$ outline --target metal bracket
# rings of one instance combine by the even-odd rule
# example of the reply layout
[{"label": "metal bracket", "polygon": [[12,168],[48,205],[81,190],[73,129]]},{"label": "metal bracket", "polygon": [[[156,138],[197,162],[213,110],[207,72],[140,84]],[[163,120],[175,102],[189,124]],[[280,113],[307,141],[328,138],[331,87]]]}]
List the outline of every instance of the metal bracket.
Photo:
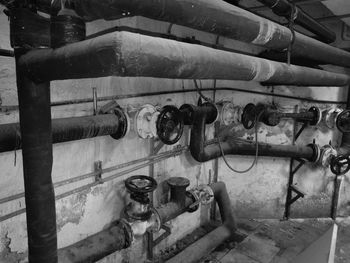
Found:
[{"label": "metal bracket", "polygon": [[103,184],[102,173],[102,161],[97,161],[94,163],[95,173],[96,173],[95,176],[95,182],[98,182],[99,184]]},{"label": "metal bracket", "polygon": [[167,226],[163,224],[160,228],[166,231],[162,234],[152,242],[154,247],[155,246],[157,245],[166,238],[171,235],[171,231],[170,227]]}]

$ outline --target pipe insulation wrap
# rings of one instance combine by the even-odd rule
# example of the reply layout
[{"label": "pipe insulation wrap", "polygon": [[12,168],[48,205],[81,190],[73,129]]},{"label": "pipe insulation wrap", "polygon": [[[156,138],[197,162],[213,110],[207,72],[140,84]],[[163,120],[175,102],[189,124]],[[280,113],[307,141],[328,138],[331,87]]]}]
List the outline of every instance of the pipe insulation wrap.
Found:
[{"label": "pipe insulation wrap", "polygon": [[276,62],[250,56],[213,49],[201,46],[127,32],[115,32],[55,49],[43,49],[30,51],[20,58],[19,65],[34,81],[41,82],[55,80],[113,76],[136,76],[166,78],[200,79],[252,80],[273,83],[312,86],[343,86],[350,82],[349,76],[330,72]]},{"label": "pipe insulation wrap", "polygon": [[[101,136],[117,134],[119,133],[120,120],[116,114],[104,114],[102,115],[78,117],[55,119],[52,120],[52,139],[53,143],[57,143],[90,138]],[[0,152],[4,152],[22,148],[21,135],[20,128],[18,123],[14,123],[12,124],[6,124],[0,125]]]},{"label": "pipe insulation wrap", "polygon": [[[108,20],[120,18],[124,16],[142,16],[153,19],[169,22],[219,35],[249,43],[260,45],[270,49],[280,50],[287,49],[293,38],[291,30],[283,26],[260,17],[245,10],[220,0],[215,1],[209,0],[71,0],[75,7],[78,14],[88,21],[94,20],[102,18]],[[296,32],[292,55],[298,57],[304,57],[308,59],[320,61],[324,64],[332,64],[346,67],[350,67],[350,53],[323,43],[319,41]],[[35,2],[40,9],[49,12],[50,9],[58,11],[60,6],[60,0],[39,0]]]}]

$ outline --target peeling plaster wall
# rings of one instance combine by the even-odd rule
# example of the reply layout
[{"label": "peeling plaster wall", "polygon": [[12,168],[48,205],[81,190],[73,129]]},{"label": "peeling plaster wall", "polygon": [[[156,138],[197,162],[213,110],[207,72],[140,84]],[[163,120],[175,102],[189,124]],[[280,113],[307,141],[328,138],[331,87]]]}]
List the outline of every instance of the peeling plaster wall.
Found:
[{"label": "peeling plaster wall", "polygon": [[[58,237],[58,247],[68,246],[101,230],[114,220],[118,219],[127,201],[123,180],[132,175],[141,174],[148,175],[151,170],[147,167],[93,188],[56,201]],[[247,174],[237,174],[229,171],[223,162],[219,160],[219,180],[226,182],[233,205],[238,217],[249,218],[282,218],[283,214],[289,169],[289,159],[260,157],[256,166]],[[96,161],[101,161],[104,168],[123,163],[147,156],[150,152],[150,140],[139,139],[132,130],[126,138],[117,141],[108,136],[53,145],[53,181],[56,182],[92,172]],[[146,78],[114,78],[109,78],[57,81],[51,83],[51,95],[52,101],[87,98],[92,98],[92,87],[97,87],[98,96],[133,94],[140,92],[194,88],[193,81]],[[329,217],[334,176],[327,170],[306,165],[297,173],[296,180],[298,185],[307,195],[305,199],[298,201],[292,209],[292,217]],[[166,179],[172,176],[184,176],[189,178],[192,186],[207,183],[214,173],[213,161],[202,164],[196,163],[188,153],[156,164],[154,168],[155,178],[161,186],[155,194],[155,205],[165,197],[163,186]],[[0,263],[26,262],[27,242],[25,214],[21,214],[0,223]],[[280,93],[302,97],[333,100],[343,100],[346,94],[346,88],[263,87],[253,82],[229,81],[217,81],[217,87],[233,87],[250,90]],[[15,152],[0,153],[0,199],[23,191],[22,155],[20,150]],[[216,100],[230,100],[243,107],[248,103],[274,103],[283,110],[292,110],[296,104],[301,108],[308,108],[312,105],[295,100],[276,98],[245,93],[220,91],[216,93]],[[169,223],[173,233],[156,248],[158,252],[173,244],[176,240],[183,237],[208,220],[208,211],[204,209],[195,213],[182,215]],[[169,104],[179,106],[186,102],[196,104],[199,96],[195,93],[180,93],[182,94],[154,96],[119,100],[118,103],[125,108],[136,108],[146,103],[162,106]],[[14,59],[0,57],[0,97],[3,105],[17,105]],[[123,25],[161,32],[168,32],[169,24],[157,22],[140,17],[138,18],[126,18],[119,21],[98,21],[88,24],[88,32],[92,33],[112,26]],[[284,121],[279,126],[271,128],[261,125],[259,129],[259,141],[284,144],[292,144],[292,122]],[[145,260],[146,240],[139,239],[131,248],[113,254],[100,261],[100,263],[118,262],[137,262]],[[339,132],[320,128],[308,128],[297,142],[301,144],[311,143],[314,137],[317,143],[323,145],[329,142],[339,143]],[[75,105],[52,107],[52,118],[93,115],[93,108],[91,103]],[[210,43],[215,43],[217,36],[174,25],[171,28],[171,33],[183,37],[192,37]],[[0,48],[9,49],[8,26],[7,18],[1,11],[0,18]],[[219,44],[257,54],[260,48],[220,37]],[[347,176],[341,189],[340,212],[344,216],[349,214],[349,203],[350,197],[346,190],[350,180]],[[0,205],[0,214],[4,215],[25,207],[24,198]],[[246,169],[254,159],[250,157],[228,156],[229,162],[238,169]],[[87,184],[93,182],[93,177],[54,189],[57,195]],[[0,113],[0,123],[18,122],[18,113],[14,111]],[[239,124],[231,130],[240,137],[253,139],[255,132],[246,130]],[[189,138],[189,131],[186,127],[184,135],[178,144],[187,145]],[[202,87],[213,87],[213,80],[201,81]],[[213,136],[214,126],[208,128],[209,137]],[[165,146],[162,151],[170,150],[175,146]],[[212,96],[213,92],[206,92],[205,96]],[[324,108],[333,105],[318,105]],[[104,176],[115,174],[111,172]]]}]

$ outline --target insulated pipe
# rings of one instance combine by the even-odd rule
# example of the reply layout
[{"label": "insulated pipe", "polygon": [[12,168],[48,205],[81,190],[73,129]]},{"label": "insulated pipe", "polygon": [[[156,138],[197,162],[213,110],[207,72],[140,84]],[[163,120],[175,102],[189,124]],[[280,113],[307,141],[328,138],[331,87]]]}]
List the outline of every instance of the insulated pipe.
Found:
[{"label": "insulated pipe", "polygon": [[91,236],[72,245],[58,250],[58,263],[92,263],[97,261],[115,252],[126,248],[130,246],[132,237],[131,231],[126,224],[116,222],[106,229]]},{"label": "insulated pipe", "polygon": [[[49,82],[38,84],[33,82],[26,77],[25,73],[20,70],[17,62],[17,80],[19,107],[20,123],[23,151],[22,149],[25,195],[27,228],[28,240],[28,259],[30,263],[57,263],[57,244],[56,221],[55,198],[51,175],[53,158],[52,153],[51,111],[50,108],[50,86]],[[16,51],[16,59],[18,62],[19,51]]]},{"label": "insulated pipe", "polygon": [[219,245],[229,238],[234,237],[237,229],[235,216],[234,215],[230,199],[224,182],[218,182],[213,184],[209,185],[212,189],[214,193],[214,197],[219,207],[222,223],[223,224],[205,236],[189,246],[184,250],[167,261],[167,263],[192,262],[196,262],[204,256],[211,252],[213,250]]},{"label": "insulated pipe", "polygon": [[[126,16],[142,16],[154,19],[173,23],[189,27],[249,43],[262,46],[269,49],[282,50],[287,49],[292,41],[293,35],[290,29],[266,19],[262,18],[236,6],[232,5],[221,0],[214,1],[209,0],[113,0],[71,0],[75,7],[78,14],[86,20],[94,20],[103,18],[107,20],[120,18]],[[346,67],[350,67],[350,53],[328,45],[309,37],[296,32],[292,55],[318,61],[324,64],[332,64]],[[46,11],[50,10],[59,11],[60,0],[39,0],[35,2],[39,9]]]},{"label": "insulated pipe", "polygon": [[336,39],[336,34],[323,25],[318,22],[313,18],[302,10],[296,6],[294,11],[293,4],[285,0],[257,0],[267,6],[271,8],[274,13],[280,16],[282,16],[289,20],[295,11],[295,15],[294,19],[295,23],[310,31],[318,36],[320,40],[326,43],[333,43]]},{"label": "insulated pipe", "polygon": [[34,50],[21,57],[19,62],[22,70],[30,75],[32,79],[38,82],[43,82],[52,80],[73,79],[110,76],[137,76],[167,78],[196,79],[222,79],[256,81],[272,83],[313,86],[343,86],[350,82],[349,76],[330,72],[276,62],[250,56],[222,51],[201,46],[127,32],[115,32],[55,49],[46,49]]},{"label": "insulated pipe", "polygon": [[[220,148],[217,142],[208,145],[205,140],[206,115],[205,111],[198,110],[194,114],[194,122],[191,130],[190,151],[193,158],[199,162],[205,162],[222,156]],[[296,157],[306,159],[310,161],[315,161],[316,157],[316,153],[313,147],[292,145],[276,145],[263,143],[259,142],[259,156],[284,157]],[[241,139],[231,136],[220,142],[224,154],[233,155],[231,154],[240,155],[255,155],[256,151],[255,142]]]},{"label": "insulated pipe", "polygon": [[[111,135],[116,139],[123,137],[127,124],[115,114],[102,114],[102,115],[56,119],[52,120],[52,139],[53,143],[57,143],[83,139],[107,135]],[[22,148],[20,128],[18,122],[13,124],[6,124],[0,125],[0,152],[15,150]]]}]

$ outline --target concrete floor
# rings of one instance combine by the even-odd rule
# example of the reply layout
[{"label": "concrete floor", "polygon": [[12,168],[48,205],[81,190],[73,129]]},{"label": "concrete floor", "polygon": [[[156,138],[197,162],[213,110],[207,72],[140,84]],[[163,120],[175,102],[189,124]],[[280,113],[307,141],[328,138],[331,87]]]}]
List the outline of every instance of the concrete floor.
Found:
[{"label": "concrete floor", "polygon": [[[204,263],[290,263],[302,251],[324,234],[331,227],[334,222],[330,219],[305,219],[301,220],[291,220],[287,221],[271,220],[241,220],[238,225],[240,232],[246,237],[239,243],[229,241],[221,245],[213,252],[200,262]],[[336,252],[335,263],[350,263],[350,219],[337,219],[338,228],[338,237],[336,247]]]}]

